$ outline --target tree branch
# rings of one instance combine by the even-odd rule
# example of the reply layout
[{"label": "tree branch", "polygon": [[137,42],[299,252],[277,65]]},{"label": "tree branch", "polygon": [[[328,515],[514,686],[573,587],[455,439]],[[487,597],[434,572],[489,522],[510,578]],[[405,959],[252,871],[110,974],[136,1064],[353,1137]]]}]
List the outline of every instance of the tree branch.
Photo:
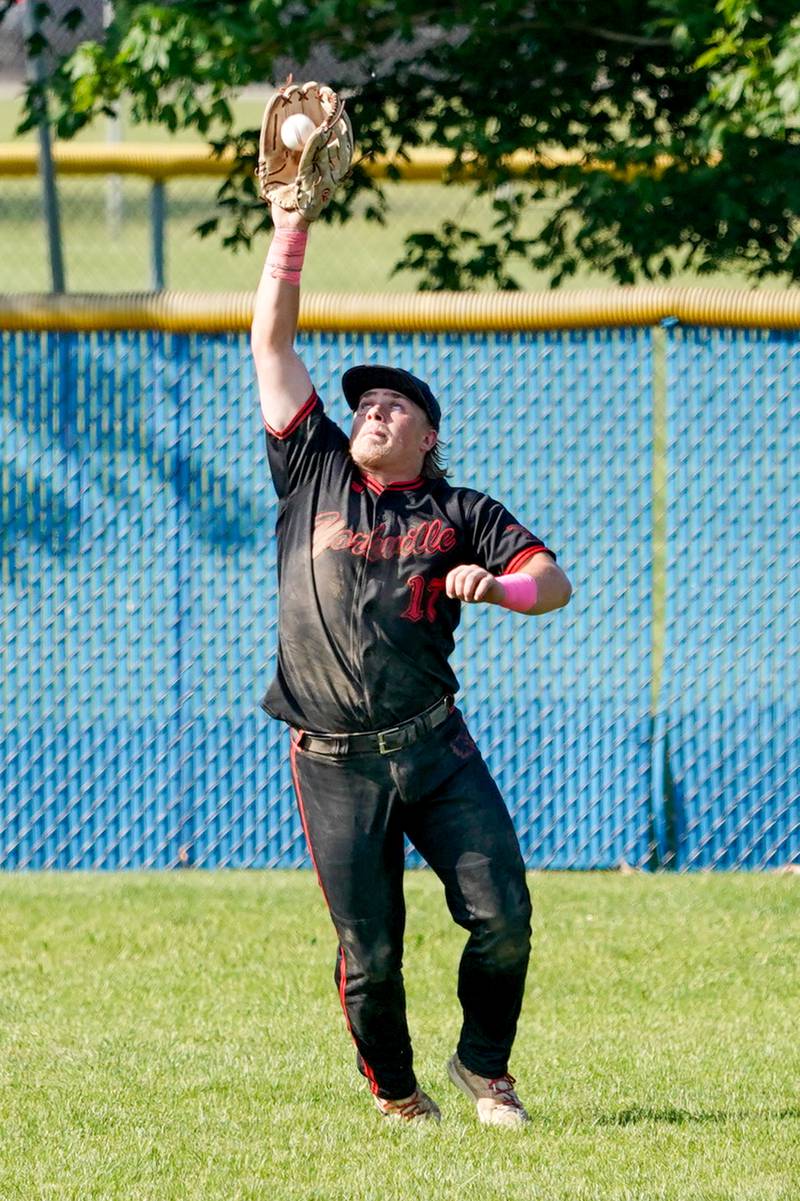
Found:
[{"label": "tree branch", "polygon": [[622,33],[618,31],[572,22],[565,22],[564,28],[590,34],[599,38],[613,42],[646,48],[653,47],[670,47],[672,43],[669,37],[649,37],[638,35]]}]

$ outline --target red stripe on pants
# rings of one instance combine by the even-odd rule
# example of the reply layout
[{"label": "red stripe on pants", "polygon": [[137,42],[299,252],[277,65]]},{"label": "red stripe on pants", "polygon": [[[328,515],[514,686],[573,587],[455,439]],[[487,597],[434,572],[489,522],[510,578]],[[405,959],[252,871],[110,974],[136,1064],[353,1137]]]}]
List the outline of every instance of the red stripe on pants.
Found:
[{"label": "red stripe on pants", "polygon": [[[331,914],[331,907],[318,869],[310,836],[302,797],[296,760],[297,748],[296,739],[291,739],[290,760],[292,779],[296,794],[302,826],[314,869],[316,878],[325,900],[326,906]],[[340,964],[339,997],[348,1031],[356,1046],[345,998],[347,974],[344,948],[339,944]],[[362,1064],[372,1092],[377,1095],[379,1086],[372,1070],[357,1047]]]}]

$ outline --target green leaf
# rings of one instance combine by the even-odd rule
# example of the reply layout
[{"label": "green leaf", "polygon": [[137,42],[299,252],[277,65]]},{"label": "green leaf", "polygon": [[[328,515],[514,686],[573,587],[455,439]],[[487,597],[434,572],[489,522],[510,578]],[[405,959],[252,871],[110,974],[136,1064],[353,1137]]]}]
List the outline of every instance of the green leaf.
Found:
[{"label": "green leaf", "polygon": [[80,7],[74,6],[65,12],[61,19],[61,24],[71,31],[75,30],[84,22],[84,14]]}]

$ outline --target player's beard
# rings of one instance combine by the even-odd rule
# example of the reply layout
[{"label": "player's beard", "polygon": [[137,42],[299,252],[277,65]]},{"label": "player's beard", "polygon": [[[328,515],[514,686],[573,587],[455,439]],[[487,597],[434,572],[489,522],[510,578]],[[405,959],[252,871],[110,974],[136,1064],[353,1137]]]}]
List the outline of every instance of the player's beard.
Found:
[{"label": "player's beard", "polygon": [[351,457],[358,467],[368,470],[380,469],[391,459],[393,448],[389,438],[379,440],[372,437],[363,438],[359,436],[351,440],[350,447]]}]

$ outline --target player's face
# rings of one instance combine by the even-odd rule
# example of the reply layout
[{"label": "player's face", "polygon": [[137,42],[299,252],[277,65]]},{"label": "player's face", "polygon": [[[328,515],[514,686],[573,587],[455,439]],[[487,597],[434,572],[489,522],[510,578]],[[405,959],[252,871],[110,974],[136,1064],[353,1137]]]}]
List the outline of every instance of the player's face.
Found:
[{"label": "player's face", "polygon": [[350,443],[352,457],[358,466],[369,471],[390,475],[395,479],[410,479],[419,474],[426,452],[436,443],[436,434],[421,408],[402,394],[386,389],[372,389],[362,395],[353,420]]}]

